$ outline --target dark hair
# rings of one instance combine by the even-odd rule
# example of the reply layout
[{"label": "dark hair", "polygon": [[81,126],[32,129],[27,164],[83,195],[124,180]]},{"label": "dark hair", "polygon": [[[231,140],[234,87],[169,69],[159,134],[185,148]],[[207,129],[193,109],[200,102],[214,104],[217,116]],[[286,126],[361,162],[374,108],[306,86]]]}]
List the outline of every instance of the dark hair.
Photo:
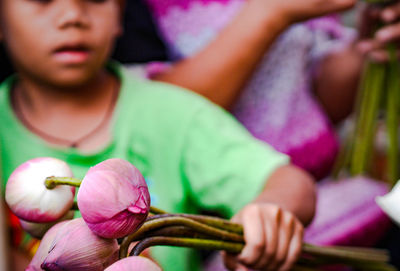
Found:
[{"label": "dark hair", "polygon": [[13,73],[13,71],[11,63],[7,55],[4,47],[3,44],[0,43],[0,82],[1,82],[7,77]]},{"label": "dark hair", "polygon": [[161,38],[148,8],[143,2],[143,0],[127,0],[126,4],[124,22],[124,35],[117,40],[116,48],[114,52],[113,58],[123,63],[141,63],[158,60],[159,61],[167,60],[167,50],[165,45]]}]

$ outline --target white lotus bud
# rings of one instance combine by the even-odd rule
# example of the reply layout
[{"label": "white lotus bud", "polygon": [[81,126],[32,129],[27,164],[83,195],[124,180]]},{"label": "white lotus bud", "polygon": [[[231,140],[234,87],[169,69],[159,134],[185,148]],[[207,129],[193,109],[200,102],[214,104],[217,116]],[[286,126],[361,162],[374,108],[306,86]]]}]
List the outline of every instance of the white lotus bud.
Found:
[{"label": "white lotus bud", "polygon": [[400,182],[397,182],[397,183],[394,187],[389,193],[384,196],[380,196],[375,199],[377,203],[381,208],[396,224],[400,226]]},{"label": "white lotus bud", "polygon": [[6,187],[6,201],[13,213],[20,218],[26,221],[41,223],[53,222],[59,219],[69,211],[73,204],[75,192],[75,187],[63,185],[58,186],[53,189],[47,189],[45,185],[46,178],[51,176],[62,177],[73,177],[72,172],[67,164],[61,160],[53,158],[37,158],[28,161],[19,166],[11,175],[8,180]]}]

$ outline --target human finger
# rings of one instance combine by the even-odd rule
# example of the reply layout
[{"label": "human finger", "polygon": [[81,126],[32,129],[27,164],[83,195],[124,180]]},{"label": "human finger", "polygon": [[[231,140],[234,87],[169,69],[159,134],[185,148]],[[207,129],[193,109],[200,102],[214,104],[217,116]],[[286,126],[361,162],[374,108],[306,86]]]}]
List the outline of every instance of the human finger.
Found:
[{"label": "human finger", "polygon": [[400,23],[395,23],[384,27],[375,33],[375,38],[379,43],[384,44],[393,41],[399,40],[400,38]]},{"label": "human finger", "polygon": [[277,243],[277,247],[276,252],[274,264],[269,267],[272,270],[277,270],[283,265],[288,254],[288,252],[290,245],[291,240],[294,232],[296,219],[291,213],[287,212],[282,212],[282,217],[279,229],[279,234],[278,232],[279,239]]},{"label": "human finger", "polygon": [[368,54],[368,58],[374,62],[379,63],[383,63],[389,61],[389,56],[387,51],[382,49],[380,50],[374,50],[369,53]]},{"label": "human finger", "polygon": [[388,23],[394,22],[396,20],[400,17],[400,3],[396,3],[394,4],[389,6],[383,9],[380,13],[380,17],[383,22]]},{"label": "human finger", "polygon": [[358,27],[359,37],[363,39],[371,37],[371,34],[374,27],[379,21],[380,9],[379,9],[374,6],[367,5],[367,6],[361,9],[360,15],[358,19]]},{"label": "human finger", "polygon": [[362,55],[366,55],[370,52],[374,50],[379,49],[380,46],[379,43],[371,39],[366,40],[368,39],[357,42],[355,45],[355,49]]},{"label": "human finger", "polygon": [[262,255],[265,250],[266,236],[264,223],[263,219],[263,215],[258,205],[254,204],[245,207],[241,213],[241,221],[240,221],[243,225],[243,232],[245,241],[245,245],[242,251],[238,256],[238,260],[242,263],[247,266],[251,266],[255,264]]},{"label": "human finger", "polygon": [[276,257],[277,249],[279,241],[279,230],[282,218],[282,210],[278,206],[272,205],[265,205],[261,207],[262,218],[264,222],[265,236],[266,243],[264,249],[264,250],[260,258],[254,263],[249,267],[259,270],[269,270],[278,264],[276,262]]},{"label": "human finger", "polygon": [[303,234],[304,230],[303,225],[299,222],[295,222],[295,225],[294,232],[291,239],[287,257],[286,258],[285,262],[278,271],[287,271],[291,269],[291,268],[295,263],[301,254],[303,241]]}]

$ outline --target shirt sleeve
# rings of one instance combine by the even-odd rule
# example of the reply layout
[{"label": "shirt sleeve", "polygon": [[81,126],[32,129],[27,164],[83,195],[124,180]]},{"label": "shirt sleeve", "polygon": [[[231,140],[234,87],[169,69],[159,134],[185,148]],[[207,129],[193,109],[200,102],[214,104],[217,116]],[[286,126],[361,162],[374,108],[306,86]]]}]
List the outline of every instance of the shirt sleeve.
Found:
[{"label": "shirt sleeve", "polygon": [[186,142],[184,143],[182,164],[185,180],[190,192],[191,198],[200,208],[216,210],[226,217],[230,217],[255,198],[263,189],[270,174],[279,167],[288,163],[290,159],[285,155],[277,152],[270,146],[256,139],[228,113],[217,106],[207,104],[196,111],[187,133]]}]

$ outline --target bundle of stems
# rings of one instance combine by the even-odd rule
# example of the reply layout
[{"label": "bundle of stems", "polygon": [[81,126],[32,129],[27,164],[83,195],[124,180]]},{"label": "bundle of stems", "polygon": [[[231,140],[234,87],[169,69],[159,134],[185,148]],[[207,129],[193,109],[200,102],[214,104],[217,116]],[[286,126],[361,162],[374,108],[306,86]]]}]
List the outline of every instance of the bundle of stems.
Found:
[{"label": "bundle of stems", "polygon": [[[222,250],[231,253],[236,254],[240,253],[245,244],[242,225],[221,218],[209,216],[188,214],[171,214],[150,205],[150,214],[142,226],[133,233],[120,240],[120,248],[119,255],[121,259],[130,256],[137,256],[145,249],[152,246],[171,246],[188,247],[207,250]],[[329,247],[317,246],[309,244],[303,244],[301,257],[292,270],[298,271],[319,270],[326,267],[339,265],[353,268],[357,270],[374,271],[393,271],[397,269],[388,264],[390,259],[387,251],[383,250],[366,248],[333,246]],[[68,177],[48,177],[45,182],[46,188],[51,189],[59,185],[70,185],[80,187],[81,180]],[[137,242],[133,249],[129,253],[129,249],[132,242]],[[78,205],[74,204],[72,208],[79,211]]]},{"label": "bundle of stems", "polygon": [[[372,175],[371,166],[378,121],[385,119],[387,148],[386,153],[386,166],[383,177],[393,186],[399,178],[399,154],[398,137],[400,94],[400,65],[397,57],[395,45],[391,44],[386,47],[390,60],[386,63],[378,63],[367,60],[361,77],[355,109],[355,127],[354,131],[345,142],[339,155],[334,175],[338,176],[340,172],[344,171],[354,176],[362,174],[368,175]],[[382,5],[387,4],[387,0],[367,0],[368,3]],[[375,28],[379,29],[380,25]]]},{"label": "bundle of stems", "polygon": [[[243,230],[242,226],[220,218],[200,215],[178,214],[169,214],[159,209],[152,207],[150,211],[154,214],[149,216],[146,221],[139,230],[123,239],[120,248],[120,258],[139,255],[145,249],[152,246],[175,246],[209,250],[222,250],[230,253],[237,254],[241,251],[245,244],[243,234]],[[333,266],[340,266],[349,267],[359,270],[378,270],[382,271],[397,270],[388,264],[389,256],[385,250],[351,247],[326,247],[307,244],[303,244],[302,255],[292,270],[302,271],[313,270],[321,270],[326,267]],[[137,242],[133,249],[129,252],[129,248],[132,242]]]}]

